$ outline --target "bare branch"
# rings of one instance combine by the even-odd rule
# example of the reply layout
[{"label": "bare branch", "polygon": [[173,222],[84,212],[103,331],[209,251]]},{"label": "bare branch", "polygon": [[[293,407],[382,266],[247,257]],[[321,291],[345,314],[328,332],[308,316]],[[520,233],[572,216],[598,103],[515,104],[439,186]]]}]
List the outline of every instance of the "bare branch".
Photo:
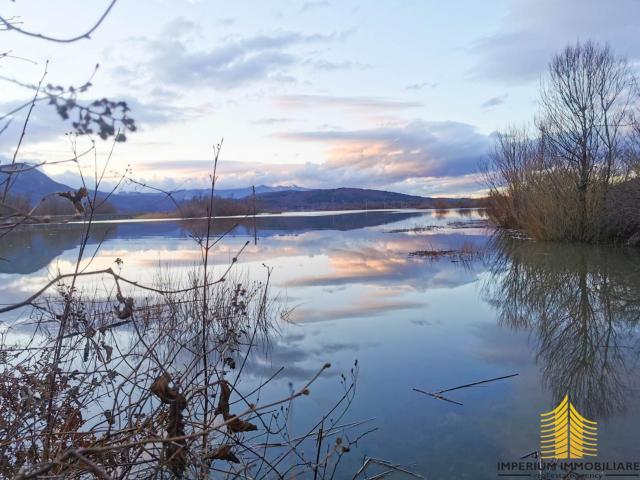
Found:
[{"label": "bare branch", "polygon": [[90,39],[90,35],[102,24],[118,0],[111,0],[106,9],[91,28],[81,34],[68,38],[62,38],[54,37],[39,33],[28,31],[17,26],[16,22],[11,19],[13,18],[5,18],[0,15],[0,26],[2,26],[8,31],[13,31],[28,36],[48,41],[59,43],[72,43],[84,39]]}]

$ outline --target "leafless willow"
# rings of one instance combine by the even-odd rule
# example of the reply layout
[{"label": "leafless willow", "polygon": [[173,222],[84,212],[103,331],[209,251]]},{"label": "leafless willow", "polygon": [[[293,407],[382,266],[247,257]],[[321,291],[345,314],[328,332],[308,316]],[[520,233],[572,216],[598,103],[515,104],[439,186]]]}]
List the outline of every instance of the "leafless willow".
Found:
[{"label": "leafless willow", "polygon": [[524,128],[511,128],[496,137],[495,151],[485,172],[493,203],[492,215],[499,226],[524,230],[536,239],[599,242],[617,242],[640,243],[640,217],[635,207],[640,196],[638,169],[640,158],[637,117],[638,98],[637,77],[626,60],[617,56],[610,48],[589,41],[568,47],[551,60],[548,74],[542,84],[540,96],[540,112],[535,122],[536,128],[534,132]]}]

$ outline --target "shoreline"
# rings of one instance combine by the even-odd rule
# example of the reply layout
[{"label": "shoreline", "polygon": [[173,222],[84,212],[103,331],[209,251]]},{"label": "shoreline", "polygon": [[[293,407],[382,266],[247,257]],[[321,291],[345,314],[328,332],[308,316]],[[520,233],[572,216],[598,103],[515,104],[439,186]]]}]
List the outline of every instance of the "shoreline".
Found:
[{"label": "shoreline", "polygon": [[[370,209],[329,210],[292,211],[278,212],[268,212],[255,214],[220,216],[211,217],[213,220],[265,218],[284,217],[317,217],[368,213],[395,212],[417,212],[433,210],[475,210],[480,209],[475,207],[442,209],[434,208],[404,208]],[[209,217],[157,217],[153,218],[141,217],[132,217],[128,216],[125,218],[109,218],[93,219],[90,224],[122,224],[176,222],[205,221]],[[21,230],[40,229],[44,227],[59,227],[68,225],[72,226],[85,225],[89,223],[89,220],[77,219],[72,218],[58,219],[46,222],[30,223],[21,224],[13,228],[13,230]]]}]

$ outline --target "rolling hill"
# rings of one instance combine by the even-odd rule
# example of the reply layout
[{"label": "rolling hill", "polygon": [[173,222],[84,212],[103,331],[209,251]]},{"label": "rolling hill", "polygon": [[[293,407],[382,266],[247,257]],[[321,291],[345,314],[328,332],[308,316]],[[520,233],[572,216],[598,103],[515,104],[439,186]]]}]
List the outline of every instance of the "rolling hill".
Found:
[{"label": "rolling hill", "polygon": [[[464,198],[431,198],[379,190],[354,188],[311,189],[295,186],[271,186],[261,185],[256,187],[256,197],[259,210],[272,212],[285,211],[365,209],[400,208],[476,207],[481,205],[481,200]],[[109,202],[118,214],[169,213],[176,210],[175,203],[164,194],[153,192],[121,192],[110,196]],[[25,198],[33,205],[46,195],[75,189],[53,180],[37,168],[12,176],[10,193]],[[251,200],[252,187],[216,190],[216,196],[243,201]],[[206,197],[209,193],[209,189],[189,189],[172,192],[172,196],[178,203],[200,197]],[[6,174],[0,172],[0,185],[6,178]],[[98,196],[103,198],[107,193],[99,192]],[[24,164],[15,164],[19,169]]]},{"label": "rolling hill", "polygon": [[336,188],[334,189],[317,189],[302,191],[284,191],[264,193],[256,196],[263,208],[274,210],[305,210],[309,209],[330,210],[365,208],[373,209],[386,208],[429,207],[433,199],[393,192],[369,189],[351,188]]}]

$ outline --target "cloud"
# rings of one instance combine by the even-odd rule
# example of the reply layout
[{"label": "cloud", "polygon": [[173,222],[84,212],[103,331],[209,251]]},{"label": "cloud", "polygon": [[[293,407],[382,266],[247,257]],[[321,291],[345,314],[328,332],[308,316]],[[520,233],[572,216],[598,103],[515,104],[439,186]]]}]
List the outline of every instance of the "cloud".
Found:
[{"label": "cloud", "polygon": [[405,90],[421,90],[426,87],[435,88],[438,84],[435,82],[423,82],[419,83],[416,83],[405,86]]},{"label": "cloud", "polygon": [[315,95],[287,95],[278,97],[277,102],[280,107],[290,109],[306,109],[315,107],[328,108],[337,108],[368,112],[373,110],[378,111],[382,110],[389,111],[394,111],[417,108],[421,107],[423,103],[411,101],[399,101],[383,99],[375,97],[345,96]]},{"label": "cloud", "polygon": [[475,197],[486,196],[486,187],[484,177],[480,172],[463,175],[423,178],[409,178],[386,186],[385,188],[392,191],[409,192],[416,195],[425,196],[469,197]]},{"label": "cloud", "polygon": [[425,262],[421,259],[407,256],[409,252],[423,249],[426,242],[434,249],[453,250],[470,243],[479,247],[487,243],[486,235],[476,232],[429,233],[427,238],[421,235],[392,234],[382,239],[364,231],[356,244],[346,240],[337,240],[319,236],[316,250],[329,259],[329,268],[322,271],[305,271],[288,279],[282,286],[287,288],[308,287],[334,287],[359,285],[376,286],[382,289],[375,295],[352,296],[348,305],[325,304],[321,305],[302,306],[292,312],[294,321],[319,321],[323,319],[354,318],[373,316],[388,311],[403,309],[424,308],[425,304],[410,297],[402,300],[392,293],[394,289],[404,290],[407,285],[418,291],[436,287],[456,287],[476,281],[478,272],[475,268],[461,269],[454,266],[449,262]]},{"label": "cloud", "polygon": [[285,117],[267,117],[269,118],[265,118],[252,121],[253,124],[260,125],[273,125],[280,124],[289,123],[294,121],[294,119]]},{"label": "cloud", "polygon": [[[477,171],[489,148],[490,139],[468,124],[453,122],[429,122],[415,121],[403,126],[378,128],[363,130],[323,130],[278,134],[283,139],[303,143],[311,142],[326,146],[326,161],[319,163],[289,163],[269,164],[251,161],[224,161],[218,171],[221,188],[245,187],[249,185],[299,185],[311,188],[357,187],[364,188],[380,188],[422,195],[476,194],[481,187]],[[136,163],[136,173],[155,184],[159,184],[169,178],[187,188],[204,187],[210,160],[185,160],[172,162]]]},{"label": "cloud", "polygon": [[[402,300],[390,300],[366,299],[347,306],[343,306],[319,310],[316,308],[299,308],[294,310],[291,314],[290,320],[295,323],[313,323],[333,320],[357,318],[369,318],[379,316],[389,312],[396,312],[400,310],[414,309],[424,307],[425,302],[418,302]],[[322,285],[324,280],[331,286],[336,280],[333,278],[314,281],[308,280],[312,285]],[[353,277],[349,281],[353,281]]]},{"label": "cloud", "polygon": [[[245,368],[247,373],[262,378],[270,377],[284,366],[284,370],[276,379],[294,381],[307,381],[318,371],[318,367],[341,353],[354,352],[364,348],[373,347],[374,343],[365,341],[357,342],[324,342],[317,339],[309,338],[306,330],[296,332],[291,330],[300,328],[291,324],[284,327],[288,333],[282,336],[275,335],[267,340],[258,339],[251,355],[247,357]],[[323,375],[328,377],[340,375],[337,369],[326,371]]]},{"label": "cloud", "polygon": [[608,42],[621,54],[634,58],[640,57],[640,44],[637,40],[637,27],[640,16],[640,3],[636,0],[618,0],[614,2],[603,2],[599,0],[565,0],[561,2],[553,0],[524,0],[513,3],[509,14],[505,17],[501,31],[479,40],[471,50],[478,55],[478,61],[470,72],[473,77],[499,81],[509,84],[520,84],[538,80],[545,71],[547,64],[553,55],[567,45],[572,44],[579,40],[593,39],[602,42]]},{"label": "cloud", "polygon": [[[228,90],[244,86],[253,82],[291,78],[289,72],[294,65],[314,63],[295,52],[296,49],[306,45],[336,41],[344,37],[345,33],[315,34],[304,34],[296,32],[281,32],[225,41],[219,46],[211,48],[202,48],[202,42],[190,42],[184,39],[182,34],[190,23],[186,21],[172,21],[165,29],[165,33],[155,40],[141,39],[143,55],[137,63],[128,59],[115,70],[125,80],[145,85],[161,85],[165,88],[178,87],[186,88],[197,87],[211,87]],[[321,60],[313,60],[320,63],[316,67],[326,69],[330,62],[323,64]]]},{"label": "cloud", "polygon": [[372,68],[372,65],[364,63],[348,61],[341,61],[337,62],[324,59],[319,59],[315,60],[308,60],[304,63],[311,66],[317,70],[329,71],[350,70],[364,70]]},{"label": "cloud", "polygon": [[505,94],[503,95],[490,98],[481,104],[481,108],[486,109],[490,109],[497,106],[504,104],[509,94]]},{"label": "cloud", "polygon": [[329,148],[329,157],[325,165],[335,173],[340,172],[348,173],[354,180],[371,185],[383,185],[419,177],[441,177],[462,175],[477,172],[479,164],[488,151],[488,137],[477,132],[473,126],[458,122],[433,122],[415,121],[403,126],[350,131],[314,131],[290,133],[282,135],[286,139],[304,142],[322,142]]},{"label": "cloud", "polygon": [[302,6],[299,11],[300,13],[304,13],[310,10],[317,9],[317,8],[326,7],[330,5],[330,2],[326,0],[310,0],[305,2]]},{"label": "cloud", "polygon": [[202,32],[202,29],[200,25],[183,17],[176,17],[166,24],[163,29],[163,35],[172,37],[173,38],[187,38],[193,35],[199,36]]}]

